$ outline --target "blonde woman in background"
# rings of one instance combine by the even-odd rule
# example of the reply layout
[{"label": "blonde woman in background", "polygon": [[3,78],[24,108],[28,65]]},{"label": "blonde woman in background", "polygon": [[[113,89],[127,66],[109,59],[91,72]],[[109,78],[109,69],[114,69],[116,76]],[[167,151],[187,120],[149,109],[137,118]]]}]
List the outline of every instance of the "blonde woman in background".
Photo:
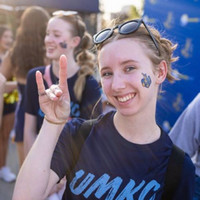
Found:
[{"label": "blonde woman in background", "polygon": [[[68,59],[69,72],[67,82],[68,82],[71,101],[70,108],[71,106],[71,112],[68,120],[80,117],[86,119],[94,118],[102,113],[102,106],[101,102],[97,103],[101,96],[101,92],[100,87],[97,81],[94,77],[95,69],[95,56],[89,50],[92,46],[92,36],[87,32],[86,25],[76,11],[57,11],[53,13],[53,17],[49,21],[47,27],[45,40],[46,52],[46,57],[51,60],[51,64],[47,66],[43,66],[30,70],[27,77],[25,117],[25,127],[24,131],[25,137],[25,154],[27,155],[35,140],[38,135],[40,129],[44,118],[44,114],[40,108],[38,98],[38,94],[35,76],[35,72],[39,70],[43,74],[45,82],[45,87],[47,88],[58,83],[59,59],[62,54],[66,55]],[[49,199],[59,199],[59,192],[63,185],[58,183],[50,193]]]},{"label": "blonde woman in background", "polygon": [[38,69],[43,74],[45,82],[45,87],[49,87],[50,85],[58,83],[59,59],[62,54],[66,55],[68,59],[68,82],[71,100],[71,113],[68,119],[80,117],[86,119],[94,118],[102,113],[102,106],[101,101],[96,105],[101,96],[101,92],[100,87],[97,81],[94,77],[95,67],[95,56],[89,50],[92,45],[92,39],[89,33],[87,32],[85,24],[76,11],[58,11],[54,12],[54,16],[49,20],[46,32],[45,42],[46,50],[46,57],[51,60],[51,64],[48,67],[44,66],[30,70],[27,79],[26,93],[25,128],[25,154],[27,154],[36,138],[38,134],[44,118],[44,114],[41,110],[39,105],[37,88],[36,84],[35,73]]}]

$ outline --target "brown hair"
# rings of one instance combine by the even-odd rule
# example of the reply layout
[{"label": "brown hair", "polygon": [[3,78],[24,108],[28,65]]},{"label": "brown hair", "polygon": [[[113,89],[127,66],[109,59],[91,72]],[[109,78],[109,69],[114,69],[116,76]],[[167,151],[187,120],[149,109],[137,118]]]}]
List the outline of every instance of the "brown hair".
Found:
[{"label": "brown hair", "polygon": [[45,55],[44,39],[46,32],[46,26],[48,21],[50,17],[47,11],[41,7],[37,6],[31,6],[26,9],[23,13],[21,17],[20,24],[17,30],[16,37],[13,47],[11,50],[11,62],[13,66],[15,69],[15,76],[18,77],[22,78],[26,78],[27,73],[30,69],[38,66],[45,65],[44,61]]},{"label": "brown hair", "polygon": [[138,30],[130,34],[125,35],[119,34],[116,30],[111,37],[102,43],[96,46],[99,51],[105,44],[112,42],[110,41],[126,38],[135,38],[137,39],[145,45],[146,52],[152,63],[156,66],[158,66],[161,61],[164,60],[166,61],[168,70],[166,78],[171,82],[175,80],[177,80],[177,76],[174,74],[179,74],[177,71],[172,69],[171,63],[172,63],[178,60],[178,57],[174,57],[173,54],[174,50],[177,48],[177,44],[173,44],[169,39],[162,37],[161,36],[159,32],[154,28],[150,26],[148,26],[148,27],[155,39],[158,45],[158,50],[150,37],[149,33],[143,25],[141,25]]},{"label": "brown hair", "polygon": [[73,28],[72,33],[73,36],[79,36],[81,39],[79,45],[75,48],[74,52],[74,56],[77,63],[80,67],[80,69],[78,73],[78,77],[75,83],[74,88],[75,95],[78,101],[80,102],[82,98],[82,94],[85,87],[86,81],[87,76],[92,75],[94,74],[95,70],[95,61],[94,63],[95,55],[89,50],[92,46],[92,39],[91,35],[87,32],[85,23],[84,23],[82,19],[79,15],[75,14],[75,15],[64,16],[64,15],[59,16],[59,15],[54,17],[59,18],[71,24]]}]

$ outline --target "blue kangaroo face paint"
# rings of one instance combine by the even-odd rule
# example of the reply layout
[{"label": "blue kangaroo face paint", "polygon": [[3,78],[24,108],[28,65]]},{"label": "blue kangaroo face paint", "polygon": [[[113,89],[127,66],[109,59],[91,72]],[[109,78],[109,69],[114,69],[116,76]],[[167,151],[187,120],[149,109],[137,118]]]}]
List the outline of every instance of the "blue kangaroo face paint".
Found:
[{"label": "blue kangaroo face paint", "polygon": [[151,80],[150,76],[147,76],[147,74],[142,73],[143,77],[141,80],[142,86],[148,88],[149,88],[151,84]]},{"label": "blue kangaroo face paint", "polygon": [[59,44],[61,48],[66,49],[67,47],[67,43],[65,42],[60,42]]}]

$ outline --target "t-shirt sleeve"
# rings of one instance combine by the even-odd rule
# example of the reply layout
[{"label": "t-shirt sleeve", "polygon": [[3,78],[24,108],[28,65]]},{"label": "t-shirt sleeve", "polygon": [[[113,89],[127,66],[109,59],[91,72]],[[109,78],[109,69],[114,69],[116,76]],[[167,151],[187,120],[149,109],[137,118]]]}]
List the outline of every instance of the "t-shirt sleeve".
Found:
[{"label": "t-shirt sleeve", "polygon": [[[76,166],[73,166],[74,160],[74,148],[73,138],[75,134],[76,134],[78,129],[84,120],[76,118],[69,121],[65,126],[62,131],[57,143],[56,147],[55,147],[51,162],[51,169],[57,174],[61,181],[61,179],[69,172],[70,174],[70,170],[71,168]],[[77,146],[81,147],[77,144]]]},{"label": "t-shirt sleeve", "polygon": [[100,86],[94,77],[90,76],[87,79],[85,89],[83,92],[82,100],[81,105],[80,118],[87,119],[93,118],[97,118],[103,112],[101,98],[101,88]]},{"label": "t-shirt sleeve", "polygon": [[182,200],[186,200],[193,199],[194,192],[195,176],[195,168],[188,154],[185,154],[184,162],[182,172],[181,180],[177,190],[173,199],[174,200],[180,199]]},{"label": "t-shirt sleeve", "polygon": [[199,149],[200,143],[200,117],[199,112],[200,114],[200,92],[194,99],[187,107],[180,116],[175,124],[169,134],[170,137],[175,144],[181,148],[186,152],[192,157]]},{"label": "t-shirt sleeve", "polygon": [[29,71],[27,75],[27,81],[25,89],[25,112],[30,114],[33,115],[37,115],[38,107],[39,109],[38,93],[36,81],[35,75],[36,71],[39,68],[34,68]]}]

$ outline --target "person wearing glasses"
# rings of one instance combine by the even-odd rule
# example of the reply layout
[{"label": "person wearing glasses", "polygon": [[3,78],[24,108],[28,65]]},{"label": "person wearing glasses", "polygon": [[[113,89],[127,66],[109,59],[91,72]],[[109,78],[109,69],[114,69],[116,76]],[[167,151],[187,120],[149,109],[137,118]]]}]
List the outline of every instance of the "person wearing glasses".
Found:
[{"label": "person wearing glasses", "polygon": [[[157,30],[145,24],[142,19],[126,22],[101,31],[94,36],[93,40],[97,47],[99,72],[101,79],[102,88],[109,102],[116,107],[116,111],[112,111],[98,117],[91,128],[81,147],[76,142],[77,137],[82,137],[79,131],[85,120],[78,118],[68,121],[70,113],[70,97],[67,83],[68,69],[67,58],[63,55],[60,59],[59,84],[46,90],[41,73],[37,70],[36,75],[40,106],[45,115],[45,119],[41,128],[39,135],[24,164],[17,179],[13,196],[13,200],[24,199],[41,199],[45,198],[53,186],[66,175],[67,179],[66,188],[63,199],[108,199],[112,200],[133,199],[161,199],[164,188],[164,181],[170,155],[172,151],[172,142],[167,134],[156,123],[155,116],[157,97],[160,86],[166,78],[170,81],[174,80],[171,64],[178,59],[172,55],[177,46],[169,40],[161,36]],[[185,153],[180,182],[175,192],[173,199],[191,199],[193,194],[194,174],[195,169],[188,155]],[[73,164],[76,148],[80,147],[77,162]],[[27,191],[22,190],[26,185]]]}]

